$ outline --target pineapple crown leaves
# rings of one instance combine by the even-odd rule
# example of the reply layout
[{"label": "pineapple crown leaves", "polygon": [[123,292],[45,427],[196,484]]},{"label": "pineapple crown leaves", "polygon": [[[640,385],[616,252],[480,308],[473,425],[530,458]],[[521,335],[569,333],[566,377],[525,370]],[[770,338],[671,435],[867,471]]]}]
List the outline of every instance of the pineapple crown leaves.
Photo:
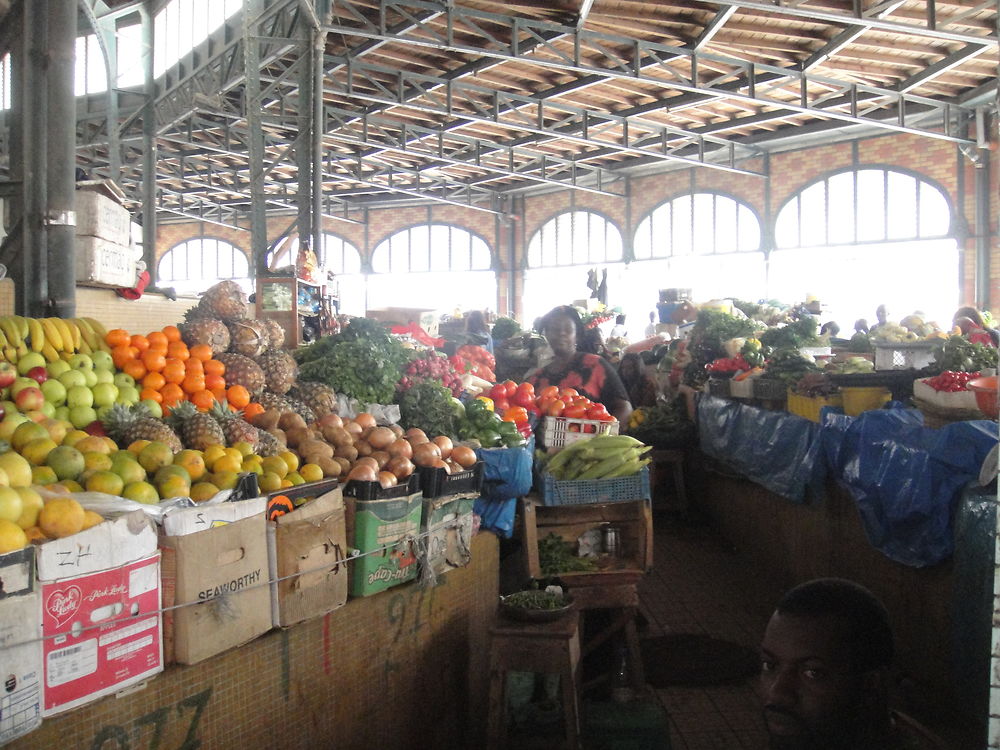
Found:
[{"label": "pineapple crown leaves", "polygon": [[181,401],[172,407],[170,415],[165,421],[175,429],[198,413],[198,411],[194,404],[189,401]]},{"label": "pineapple crown leaves", "polygon": [[220,422],[224,422],[243,417],[243,410],[235,410],[230,407],[227,400],[224,396],[222,399],[216,401],[210,409],[209,414]]}]

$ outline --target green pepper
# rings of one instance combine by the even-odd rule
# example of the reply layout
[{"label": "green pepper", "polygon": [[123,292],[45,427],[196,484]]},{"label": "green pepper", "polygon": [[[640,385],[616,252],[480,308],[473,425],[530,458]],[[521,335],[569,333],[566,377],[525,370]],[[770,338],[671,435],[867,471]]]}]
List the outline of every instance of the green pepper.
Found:
[{"label": "green pepper", "polygon": [[498,432],[503,436],[515,434],[520,434],[516,423],[507,421],[501,421],[497,426]]},{"label": "green pepper", "polygon": [[499,447],[502,443],[502,439],[500,434],[498,431],[489,429],[481,429],[478,433],[478,438],[483,447],[486,448]]},{"label": "green pepper", "polygon": [[514,448],[523,446],[527,442],[520,433],[515,431],[516,432],[512,435],[505,434],[501,435],[503,446],[507,448]]}]

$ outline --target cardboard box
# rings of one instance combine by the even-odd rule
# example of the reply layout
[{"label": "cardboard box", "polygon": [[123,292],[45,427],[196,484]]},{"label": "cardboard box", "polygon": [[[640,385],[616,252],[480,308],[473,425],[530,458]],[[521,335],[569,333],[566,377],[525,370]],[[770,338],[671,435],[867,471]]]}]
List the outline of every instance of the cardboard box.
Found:
[{"label": "cardboard box", "polygon": [[[249,641],[270,630],[272,623],[268,577],[268,559],[263,497],[229,504],[246,506],[233,513],[251,513],[247,517],[227,523],[223,522],[201,531],[173,536],[161,536],[159,542],[163,560],[164,607],[180,604],[190,604],[164,614],[164,643],[168,661],[193,664]],[[201,511],[196,507],[186,512]]]},{"label": "cardboard box", "polygon": [[424,500],[423,519],[420,533],[428,535],[423,540],[426,547],[426,560],[435,574],[441,574],[451,569],[467,565],[471,559],[469,549],[471,544],[473,525],[473,508],[476,498],[459,495],[451,495]]},{"label": "cardboard box", "polygon": [[371,501],[359,501],[352,498],[345,500],[348,540],[352,547],[363,553],[372,552],[350,562],[350,596],[361,597],[377,593],[415,578],[417,574],[415,550],[411,540],[419,533],[424,500],[420,491],[403,498]]},{"label": "cardboard box", "polygon": [[203,531],[263,513],[266,505],[266,499],[261,497],[241,501],[204,504],[188,508],[177,508],[167,511],[163,520],[162,527],[164,536],[180,536]]},{"label": "cardboard box", "polygon": [[75,234],[79,237],[85,236],[96,237],[117,245],[129,246],[131,229],[131,220],[129,211],[122,205],[125,197],[120,188],[111,180],[92,180],[77,183],[75,198],[76,223]]},{"label": "cardboard box", "polygon": [[386,323],[397,323],[404,326],[412,322],[417,323],[429,336],[437,337],[439,330],[439,315],[435,309],[399,307],[389,307],[381,309],[371,309],[366,312],[367,317]]},{"label": "cardboard box", "polygon": [[3,688],[0,692],[0,746],[29,732],[41,725],[42,683],[42,658],[40,598],[35,576],[35,550],[31,547],[0,555],[0,675],[3,681]]},{"label": "cardboard box", "polygon": [[137,276],[134,252],[130,247],[117,244],[101,238],[89,236],[79,236],[75,238],[76,279],[79,283],[98,286],[121,287],[135,287]]},{"label": "cardboard box", "polygon": [[[348,554],[343,493],[341,487],[335,487],[293,511],[268,522],[267,532],[272,618],[275,626],[284,627],[325,614],[344,605],[348,596],[348,564],[343,562]],[[314,493],[307,484],[281,492],[294,501],[296,494]]]},{"label": "cardboard box", "polygon": [[41,588],[44,690],[43,716],[49,716],[86,703],[149,678],[163,670],[160,604],[160,561],[153,525],[141,511],[134,511],[66,538],[49,541],[37,548],[38,575]]}]

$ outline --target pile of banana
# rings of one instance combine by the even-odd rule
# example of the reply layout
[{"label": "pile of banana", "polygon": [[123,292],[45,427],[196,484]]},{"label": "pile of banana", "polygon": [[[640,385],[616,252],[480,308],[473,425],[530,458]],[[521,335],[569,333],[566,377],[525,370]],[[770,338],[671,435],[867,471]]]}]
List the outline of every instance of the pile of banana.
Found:
[{"label": "pile of banana", "polygon": [[633,437],[626,435],[603,435],[574,442],[551,457],[545,469],[559,480],[574,480],[603,479],[629,476],[636,473],[652,459],[643,457],[651,448]]},{"label": "pile of banana", "polygon": [[106,328],[93,318],[29,318],[12,315],[0,317],[0,353],[6,361],[13,363],[30,351],[41,353],[49,363],[75,353],[91,354],[99,350],[111,352],[105,341]]}]

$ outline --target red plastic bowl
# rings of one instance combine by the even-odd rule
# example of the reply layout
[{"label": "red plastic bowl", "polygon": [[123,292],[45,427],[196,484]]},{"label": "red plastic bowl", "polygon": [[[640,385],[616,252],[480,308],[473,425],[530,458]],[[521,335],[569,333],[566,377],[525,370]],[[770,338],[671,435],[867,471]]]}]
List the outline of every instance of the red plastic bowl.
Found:
[{"label": "red plastic bowl", "polygon": [[987,417],[991,419],[998,419],[998,376],[988,376],[974,379],[967,383],[967,389],[974,392],[977,404],[981,412]]}]

